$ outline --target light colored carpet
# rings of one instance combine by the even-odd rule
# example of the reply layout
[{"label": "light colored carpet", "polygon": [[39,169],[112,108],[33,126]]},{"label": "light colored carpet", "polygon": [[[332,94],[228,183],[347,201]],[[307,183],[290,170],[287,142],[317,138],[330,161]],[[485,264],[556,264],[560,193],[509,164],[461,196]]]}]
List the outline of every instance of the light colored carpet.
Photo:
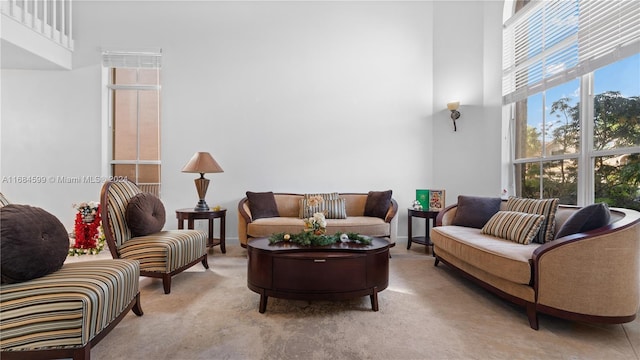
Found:
[{"label": "light colored carpet", "polygon": [[[444,265],[433,266],[434,258],[424,253],[424,246],[414,245],[410,250],[401,242],[391,250],[389,288],[379,293],[379,312],[371,312],[369,297],[339,302],[318,301],[310,302],[270,298],[265,314],[258,313],[259,296],[246,287],[246,250],[237,245],[227,245],[227,254],[221,254],[219,248],[209,255],[210,270],[205,270],[200,264],[173,278],[171,294],[165,296],[159,279],[141,278],[141,301],[145,316],[138,317],[131,313],[91,351],[93,359],[400,359],[640,359],[640,320],[622,325],[597,325],[572,322],[541,315],[539,332],[530,328],[524,310],[500,299],[454,273]],[[108,255],[108,251],[92,257],[84,256],[70,261],[83,261]]]}]

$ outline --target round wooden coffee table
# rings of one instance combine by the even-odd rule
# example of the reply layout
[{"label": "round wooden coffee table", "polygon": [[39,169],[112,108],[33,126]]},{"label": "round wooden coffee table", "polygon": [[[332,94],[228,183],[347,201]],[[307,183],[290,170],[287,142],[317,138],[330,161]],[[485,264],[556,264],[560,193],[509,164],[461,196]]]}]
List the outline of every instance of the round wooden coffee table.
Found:
[{"label": "round wooden coffee table", "polygon": [[378,302],[377,293],[388,287],[389,267],[389,252],[390,244],[386,239],[373,238],[370,246],[350,242],[318,247],[299,246],[293,243],[283,242],[270,245],[267,237],[249,241],[247,248],[248,252],[248,288],[260,295],[259,313],[265,313],[268,297],[303,300],[342,300],[370,295],[372,311],[378,311]]}]

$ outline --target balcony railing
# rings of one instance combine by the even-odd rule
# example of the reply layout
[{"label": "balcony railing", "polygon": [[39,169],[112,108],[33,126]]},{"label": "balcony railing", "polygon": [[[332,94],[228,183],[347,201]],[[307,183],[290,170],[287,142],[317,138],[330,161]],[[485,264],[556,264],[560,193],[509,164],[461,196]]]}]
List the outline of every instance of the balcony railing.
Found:
[{"label": "balcony railing", "polygon": [[73,50],[72,25],[72,0],[7,0],[1,2],[1,12],[5,15],[38,33],[48,38],[67,49]]}]

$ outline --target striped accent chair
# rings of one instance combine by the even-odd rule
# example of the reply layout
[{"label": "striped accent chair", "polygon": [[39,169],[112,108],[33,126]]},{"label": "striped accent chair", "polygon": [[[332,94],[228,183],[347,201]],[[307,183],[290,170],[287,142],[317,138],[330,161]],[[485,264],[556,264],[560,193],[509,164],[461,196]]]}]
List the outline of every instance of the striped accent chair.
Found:
[{"label": "striped accent chair", "polygon": [[140,262],[140,276],[162,278],[165,295],[171,292],[171,277],[200,262],[208,270],[207,253],[206,248],[207,234],[198,230],[174,230],[162,231],[144,236],[133,237],[132,233],[126,221],[126,209],[131,198],[142,191],[138,186],[129,181],[107,181],[103,185],[101,193],[101,216],[103,220],[103,227],[107,242],[113,258],[132,259]]},{"label": "striped accent chair", "polygon": [[142,316],[143,312],[140,305],[139,282],[139,262],[132,260],[111,260],[107,259],[64,264],[60,270],[51,274],[25,282],[12,284],[3,284],[0,288],[0,338],[1,356],[2,360],[41,358],[59,358],[90,359],[90,349],[108,334],[124,317],[131,308],[137,316]]},{"label": "striped accent chair", "polygon": [[[142,316],[143,312],[140,304],[139,283],[140,270],[139,263],[133,260],[96,260],[64,264],[60,270],[42,277],[18,283],[0,285],[0,356],[3,360],[22,359],[47,359],[58,358],[89,359],[91,349],[115,327],[131,309],[137,316]],[[0,207],[10,204],[0,192]]]}]

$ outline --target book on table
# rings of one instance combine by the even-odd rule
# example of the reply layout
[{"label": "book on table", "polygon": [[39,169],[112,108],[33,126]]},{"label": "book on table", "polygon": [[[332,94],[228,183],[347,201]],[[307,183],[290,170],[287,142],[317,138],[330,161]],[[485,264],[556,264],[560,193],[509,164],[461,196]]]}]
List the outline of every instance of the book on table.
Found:
[{"label": "book on table", "polygon": [[417,189],[416,192],[416,199],[421,205],[423,210],[428,210],[429,208],[429,190],[427,189]]}]

